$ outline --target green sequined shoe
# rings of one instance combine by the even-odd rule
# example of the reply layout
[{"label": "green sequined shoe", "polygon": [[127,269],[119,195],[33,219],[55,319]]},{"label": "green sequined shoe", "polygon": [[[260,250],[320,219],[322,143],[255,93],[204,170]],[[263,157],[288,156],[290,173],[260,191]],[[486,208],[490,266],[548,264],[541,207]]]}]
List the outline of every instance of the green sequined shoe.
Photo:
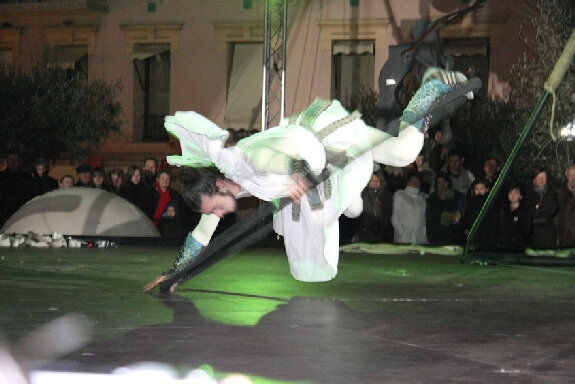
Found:
[{"label": "green sequined shoe", "polygon": [[400,122],[400,131],[409,125],[413,125],[424,133],[432,126],[454,114],[457,108],[462,105],[465,101],[473,96],[473,92],[481,87],[481,81],[476,78],[467,80],[465,76],[458,72],[449,71],[434,67],[427,69],[424,75],[422,84],[410,101],[407,107],[403,112]]}]

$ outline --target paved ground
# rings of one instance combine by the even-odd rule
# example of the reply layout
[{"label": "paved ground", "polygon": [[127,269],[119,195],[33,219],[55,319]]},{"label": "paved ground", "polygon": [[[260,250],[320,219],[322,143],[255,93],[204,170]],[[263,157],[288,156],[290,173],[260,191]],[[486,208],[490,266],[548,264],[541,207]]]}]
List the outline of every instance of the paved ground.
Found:
[{"label": "paved ground", "polygon": [[[291,279],[283,250],[271,248],[251,249],[230,257],[185,284],[175,295],[140,294],[141,287],[158,272],[168,268],[178,251],[177,247],[125,246],[107,249],[0,249],[0,290],[2,297],[0,328],[6,341],[5,346],[27,370],[39,370],[108,373],[119,367],[150,361],[167,364],[183,375],[199,366],[210,367],[218,380],[232,373],[242,373],[261,383],[575,383],[575,268],[508,265],[484,266],[461,264],[456,256],[410,254],[406,255],[341,254],[339,276],[330,283],[302,283]],[[58,319],[68,318],[80,314],[79,328],[57,329]],[[39,327],[41,334],[53,334],[55,343],[38,336]],[[50,323],[54,329],[41,333]]]}]

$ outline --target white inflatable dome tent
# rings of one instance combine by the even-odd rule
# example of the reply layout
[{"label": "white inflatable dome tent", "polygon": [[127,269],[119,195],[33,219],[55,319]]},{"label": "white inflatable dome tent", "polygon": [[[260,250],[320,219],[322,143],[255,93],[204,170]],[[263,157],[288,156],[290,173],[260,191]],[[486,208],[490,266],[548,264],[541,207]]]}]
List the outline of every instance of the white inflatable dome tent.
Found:
[{"label": "white inflatable dome tent", "polygon": [[134,205],[122,198],[112,193],[94,188],[74,187],[75,188],[59,189],[34,198],[21,207],[13,216],[8,219],[0,231],[6,234],[26,234],[30,232],[48,235],[56,233],[73,236],[130,237],[162,237],[153,223],[141,210]]}]

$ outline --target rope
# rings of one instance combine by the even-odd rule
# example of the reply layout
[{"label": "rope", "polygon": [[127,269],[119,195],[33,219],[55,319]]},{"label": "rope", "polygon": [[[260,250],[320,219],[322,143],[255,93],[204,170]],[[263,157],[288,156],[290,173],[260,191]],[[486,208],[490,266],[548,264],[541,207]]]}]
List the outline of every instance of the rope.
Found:
[{"label": "rope", "polygon": [[544,83],[544,89],[551,94],[553,99],[550,126],[550,134],[553,140],[556,141],[556,137],[553,130],[554,121],[556,104],[556,91],[570,65],[572,59],[575,53],[575,29],[574,29],[564,49],[547,81]]}]

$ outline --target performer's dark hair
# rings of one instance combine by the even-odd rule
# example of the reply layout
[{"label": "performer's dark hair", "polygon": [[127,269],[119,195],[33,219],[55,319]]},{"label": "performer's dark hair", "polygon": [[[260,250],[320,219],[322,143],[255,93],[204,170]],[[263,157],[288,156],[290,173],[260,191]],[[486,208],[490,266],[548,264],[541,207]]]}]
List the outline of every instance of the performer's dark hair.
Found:
[{"label": "performer's dark hair", "polygon": [[215,181],[226,178],[217,168],[201,167],[197,168],[186,168],[181,170],[178,177],[183,186],[182,197],[186,204],[194,211],[199,212],[201,205],[201,195],[214,196],[218,191]]}]

